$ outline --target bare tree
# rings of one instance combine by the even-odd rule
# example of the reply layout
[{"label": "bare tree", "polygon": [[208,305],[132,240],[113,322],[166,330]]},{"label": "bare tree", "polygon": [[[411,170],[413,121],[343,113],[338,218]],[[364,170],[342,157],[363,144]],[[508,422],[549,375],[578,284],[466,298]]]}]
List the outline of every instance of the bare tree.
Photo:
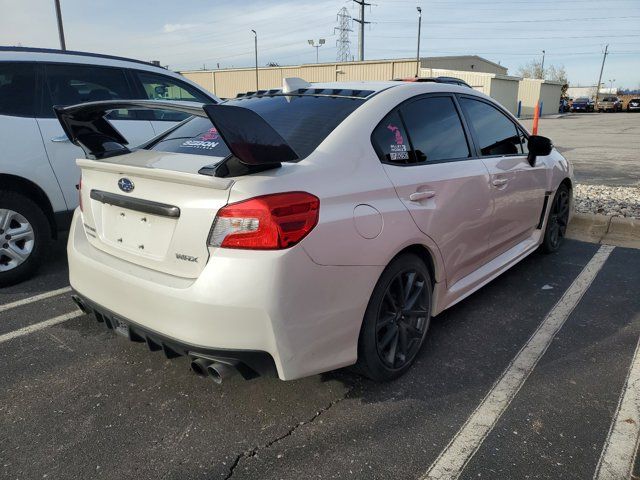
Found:
[{"label": "bare tree", "polygon": [[567,76],[565,68],[563,65],[556,66],[554,65],[547,66],[542,72],[542,65],[540,60],[534,59],[528,63],[518,68],[518,75],[524,78],[533,78],[542,79],[567,83]]},{"label": "bare tree", "polygon": [[521,65],[518,70],[518,75],[524,78],[529,78],[542,79],[559,82],[563,84],[561,95],[563,98],[566,97],[566,93],[568,88],[568,81],[565,67],[562,65],[557,66],[551,65],[542,70],[542,66],[541,61],[534,59],[522,67]]}]

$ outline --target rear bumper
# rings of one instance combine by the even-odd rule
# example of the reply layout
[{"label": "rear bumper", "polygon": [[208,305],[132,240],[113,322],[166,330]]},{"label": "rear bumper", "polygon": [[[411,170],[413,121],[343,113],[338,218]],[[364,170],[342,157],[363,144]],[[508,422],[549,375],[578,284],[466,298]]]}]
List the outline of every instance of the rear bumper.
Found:
[{"label": "rear bumper", "polygon": [[250,379],[260,375],[265,376],[277,374],[273,358],[266,352],[242,350],[219,350],[201,347],[170,338],[145,328],[128,319],[123,318],[108,309],[99,305],[84,297],[76,292],[73,296],[74,300],[84,313],[93,314],[98,322],[103,323],[109,330],[117,330],[118,325],[127,325],[127,338],[134,342],[145,343],[150,351],[162,351],[166,357],[170,359],[182,356],[188,356],[192,358],[205,358],[235,365],[237,369],[245,379]]},{"label": "rear bumper", "polygon": [[272,358],[279,377],[285,380],[294,379],[354,364],[357,358],[357,342],[362,320],[370,295],[383,267],[341,266],[320,266],[312,261],[301,246],[279,251],[247,251],[227,249],[213,249],[207,264],[196,279],[180,278],[135,265],[103,252],[90,244],[81,225],[80,216],[76,211],[69,236],[68,249],[70,281],[72,288],[90,304],[97,306],[97,310],[110,312],[148,333],[187,347],[183,349],[197,352],[203,350],[265,352]]}]

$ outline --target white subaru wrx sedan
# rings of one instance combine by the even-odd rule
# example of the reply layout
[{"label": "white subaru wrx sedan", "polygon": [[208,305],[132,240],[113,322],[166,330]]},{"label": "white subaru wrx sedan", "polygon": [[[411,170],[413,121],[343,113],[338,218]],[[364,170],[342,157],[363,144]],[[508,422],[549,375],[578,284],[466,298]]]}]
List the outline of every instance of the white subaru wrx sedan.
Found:
[{"label": "white subaru wrx sedan", "polygon": [[84,150],[88,158],[77,160],[82,170],[79,207],[75,213],[68,245],[70,279],[78,305],[117,332],[172,357],[187,354],[195,372],[219,381],[236,371],[246,378],[269,373],[290,380],[350,365],[374,380],[389,380],[405,372],[418,355],[432,316],[455,304],[540,247],[549,252],[559,249],[569,217],[573,179],[571,166],[544,137],[530,135],[514,117],[492,99],[469,88],[436,81],[309,84],[299,79],[286,79],[283,89],[253,92],[217,105],[191,106],[166,102],[160,106],[193,114],[191,118],[136,149],[128,149],[126,139],[103,117],[107,111],[122,108],[158,108],[158,101],[107,101],[56,109],[67,136]]}]

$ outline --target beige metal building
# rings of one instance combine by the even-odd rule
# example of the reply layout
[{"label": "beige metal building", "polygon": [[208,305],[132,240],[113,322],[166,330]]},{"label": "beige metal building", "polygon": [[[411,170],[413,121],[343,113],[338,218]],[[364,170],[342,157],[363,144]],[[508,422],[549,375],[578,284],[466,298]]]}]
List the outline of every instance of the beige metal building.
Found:
[{"label": "beige metal building", "polygon": [[[381,60],[357,62],[308,64],[295,66],[269,67],[259,68],[258,81],[258,89],[281,88],[283,79],[289,77],[298,77],[310,82],[321,82],[363,80],[389,80],[395,78],[415,77],[417,63],[415,59],[398,59],[396,60]],[[239,93],[256,90],[255,68],[184,71],[181,74],[222,98],[233,98]]]},{"label": "beige metal building", "polygon": [[[449,57],[429,57],[421,59],[421,65],[433,65],[420,69],[420,77],[450,76],[462,79],[474,88],[494,98],[513,113],[517,113],[518,101],[522,100],[522,116],[529,116],[533,114],[535,104],[540,98],[544,103],[544,114],[557,113],[561,89],[561,85],[555,82],[544,82],[540,80],[523,79],[507,75],[507,68],[476,55]],[[309,64],[295,66],[259,67],[257,88],[261,90],[281,87],[283,79],[289,77],[298,77],[310,82],[320,82],[366,80],[385,80],[415,77],[417,64],[416,59],[396,59],[356,62]],[[180,73],[222,98],[233,98],[239,93],[256,90],[256,75],[254,67],[234,69],[184,71]]]},{"label": "beige metal building", "polygon": [[422,77],[429,77],[448,76],[462,79],[473,88],[495,99],[513,114],[517,114],[517,106],[519,83],[520,78],[501,74],[451,70],[422,68],[420,75]]},{"label": "beige metal building", "polygon": [[558,113],[559,103],[563,84],[559,82],[535,79],[524,78],[519,81],[518,100],[522,102],[522,116],[532,116],[535,110],[536,105],[539,101],[543,103],[543,107],[542,114],[545,115]]},{"label": "beige metal building", "polygon": [[483,58],[476,55],[466,55],[464,56],[454,56],[426,57],[421,59],[421,68],[426,69],[442,69],[459,71],[492,73],[499,75],[507,75],[508,69],[498,64]]}]

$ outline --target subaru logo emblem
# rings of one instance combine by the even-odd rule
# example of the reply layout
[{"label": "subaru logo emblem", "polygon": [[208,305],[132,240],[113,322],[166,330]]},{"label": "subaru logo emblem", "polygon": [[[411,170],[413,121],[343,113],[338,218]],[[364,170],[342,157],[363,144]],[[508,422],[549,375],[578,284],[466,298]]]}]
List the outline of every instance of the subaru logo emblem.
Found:
[{"label": "subaru logo emblem", "polygon": [[127,193],[133,191],[135,187],[133,182],[127,178],[120,178],[118,182],[118,187],[123,191]]}]

